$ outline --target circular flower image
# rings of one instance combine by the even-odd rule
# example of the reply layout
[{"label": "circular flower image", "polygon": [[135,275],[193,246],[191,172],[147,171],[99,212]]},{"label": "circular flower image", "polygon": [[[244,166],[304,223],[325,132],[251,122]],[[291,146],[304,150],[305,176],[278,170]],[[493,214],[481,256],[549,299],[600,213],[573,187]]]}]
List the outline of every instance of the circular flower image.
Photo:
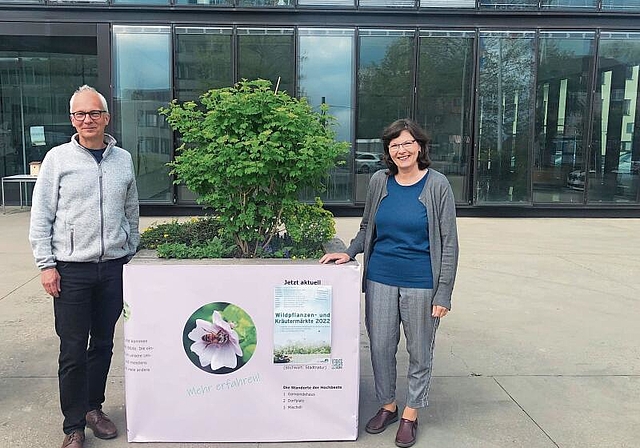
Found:
[{"label": "circular flower image", "polygon": [[225,374],[238,370],[247,363],[255,351],[256,343],[256,330],[253,322],[249,315],[242,309],[235,305],[223,302],[215,302],[203,306],[194,312],[186,322],[183,333],[183,346],[188,357],[195,366],[208,373]]}]

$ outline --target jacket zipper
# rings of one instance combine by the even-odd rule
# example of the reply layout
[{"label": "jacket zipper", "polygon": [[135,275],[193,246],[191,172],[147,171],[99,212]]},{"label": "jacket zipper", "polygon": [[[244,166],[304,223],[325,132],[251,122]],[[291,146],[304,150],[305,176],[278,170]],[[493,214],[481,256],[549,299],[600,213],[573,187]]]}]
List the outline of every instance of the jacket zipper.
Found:
[{"label": "jacket zipper", "polygon": [[104,237],[104,228],[103,195],[103,179],[101,165],[102,164],[98,163],[99,188],[99,196],[100,230],[100,237],[101,251],[99,259],[100,263],[102,260],[105,252]]}]

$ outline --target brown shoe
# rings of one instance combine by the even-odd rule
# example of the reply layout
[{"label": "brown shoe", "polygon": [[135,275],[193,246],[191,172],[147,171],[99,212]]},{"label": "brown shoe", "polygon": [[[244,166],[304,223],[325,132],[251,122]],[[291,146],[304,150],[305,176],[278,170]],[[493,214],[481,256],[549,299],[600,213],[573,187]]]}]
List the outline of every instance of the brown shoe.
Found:
[{"label": "brown shoe", "polygon": [[381,408],[374,417],[369,420],[365,427],[366,432],[373,434],[377,434],[383,432],[389,424],[396,422],[398,419],[398,408],[394,412]]},{"label": "brown shoe", "polygon": [[395,442],[396,446],[403,448],[407,448],[412,446],[416,443],[416,438],[418,425],[418,421],[417,419],[413,421],[403,418],[401,418],[399,427],[397,431]]},{"label": "brown shoe", "polygon": [[82,448],[85,440],[84,430],[74,430],[74,431],[66,435],[61,448]]},{"label": "brown shoe", "polygon": [[86,415],[86,424],[93,432],[96,437],[102,439],[111,439],[117,437],[117,429],[114,423],[99,409],[89,411]]}]

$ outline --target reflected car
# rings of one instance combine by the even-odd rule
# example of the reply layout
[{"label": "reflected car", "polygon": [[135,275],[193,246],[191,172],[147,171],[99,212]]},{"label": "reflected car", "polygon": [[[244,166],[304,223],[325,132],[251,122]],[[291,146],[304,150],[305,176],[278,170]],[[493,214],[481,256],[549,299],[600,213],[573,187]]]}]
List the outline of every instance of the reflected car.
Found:
[{"label": "reflected car", "polygon": [[383,160],[382,154],[367,152],[356,152],[355,159],[355,165],[357,173],[362,174],[372,173],[386,166]]},{"label": "reflected car", "polygon": [[[633,176],[638,176],[638,162],[632,162],[631,157],[631,151],[620,155],[618,169],[611,171],[617,175],[618,187],[618,192],[621,194],[625,194],[633,188]],[[585,180],[585,170],[573,170],[567,176],[567,187],[576,190],[584,190]],[[596,174],[596,170],[590,169],[589,174],[590,178],[594,178]]]}]

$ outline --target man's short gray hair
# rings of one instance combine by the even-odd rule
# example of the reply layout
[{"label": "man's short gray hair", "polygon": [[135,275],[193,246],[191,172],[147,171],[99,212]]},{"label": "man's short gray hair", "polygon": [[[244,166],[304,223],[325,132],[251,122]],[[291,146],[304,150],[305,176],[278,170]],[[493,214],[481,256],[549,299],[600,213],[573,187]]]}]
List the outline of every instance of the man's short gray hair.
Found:
[{"label": "man's short gray hair", "polygon": [[90,91],[98,95],[102,105],[102,109],[108,113],[108,104],[104,96],[94,88],[90,86],[85,84],[77,89],[72,96],[69,103],[70,107],[70,113],[73,112],[73,102],[76,95],[82,92]]}]

